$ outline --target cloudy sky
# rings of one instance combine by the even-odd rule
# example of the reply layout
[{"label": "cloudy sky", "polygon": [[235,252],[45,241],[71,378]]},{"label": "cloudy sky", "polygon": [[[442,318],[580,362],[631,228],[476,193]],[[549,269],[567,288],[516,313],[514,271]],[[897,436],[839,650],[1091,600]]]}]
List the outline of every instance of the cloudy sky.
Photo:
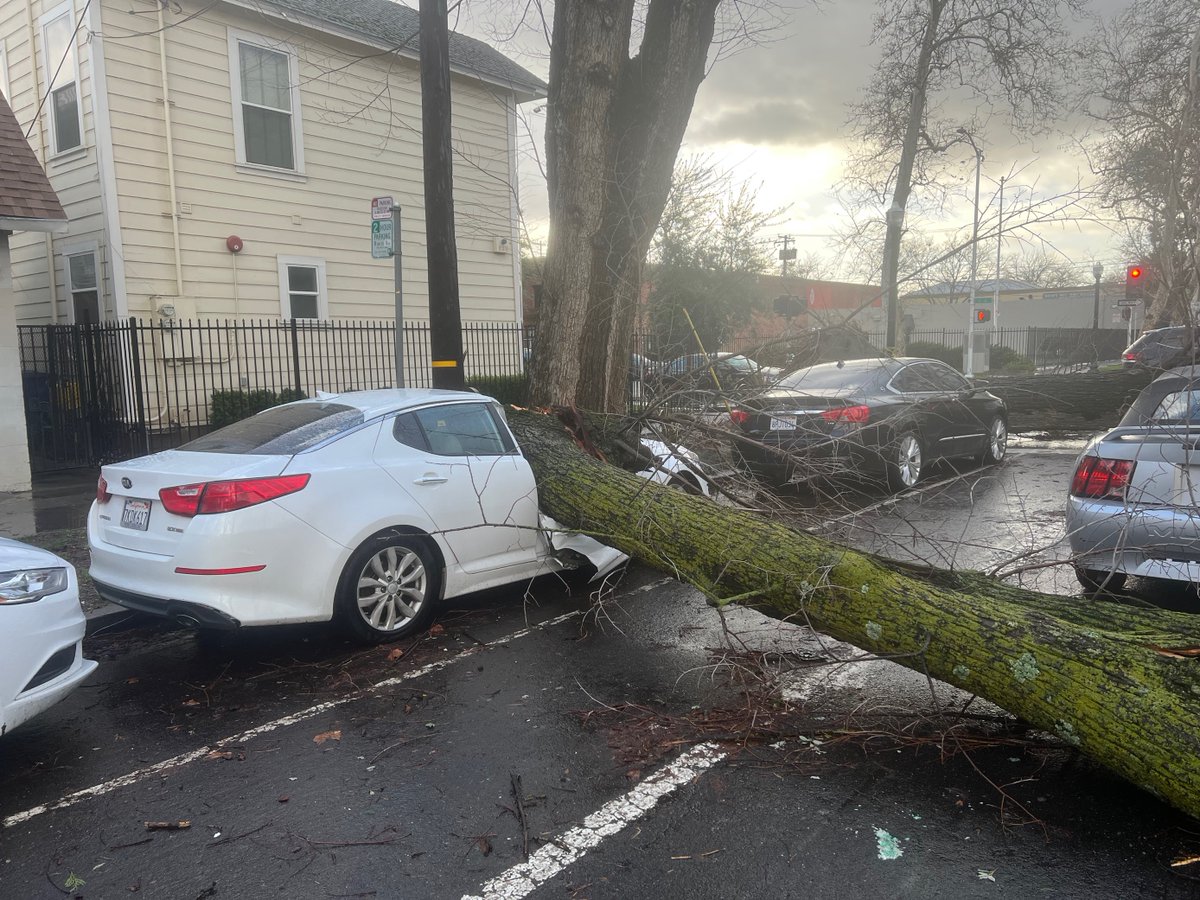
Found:
[{"label": "cloudy sky", "polygon": [[[698,94],[682,153],[709,154],[738,179],[761,185],[760,197],[765,206],[788,208],[774,234],[794,237],[801,257],[816,253],[831,269],[839,263],[836,235],[846,227],[847,216],[834,193],[847,165],[848,109],[870,77],[877,53],[870,41],[875,2],[865,0],[778,0],[773,10],[781,23],[764,42],[716,62]],[[1083,120],[1060,124],[1050,133],[1033,138],[1017,135],[998,117],[978,139],[985,151],[981,204],[995,210],[998,179],[1007,176],[1006,207],[1010,209],[1014,194],[1048,197],[1088,178],[1087,161],[1077,144]],[[1080,283],[1090,283],[1093,260],[1101,261],[1110,274],[1123,269],[1117,233],[1101,224],[1038,227],[1027,235],[1026,247],[1044,239],[1047,252],[1061,255],[1078,267]],[[454,28],[492,42],[540,76],[546,77],[547,65],[541,36],[527,32],[515,40],[501,42],[497,35],[511,22],[495,11],[494,0],[465,0]],[[533,239],[544,239],[547,229],[545,187],[535,158],[543,152],[539,103],[524,107],[532,143],[522,162],[522,202]],[[969,147],[959,148],[955,172],[961,173],[962,197],[951,201],[941,213],[925,216],[918,226],[939,240],[960,231],[969,236],[972,210],[968,188],[973,186],[974,158]],[[1125,0],[1092,0],[1090,14],[1109,18],[1127,5]],[[1083,35],[1091,26],[1081,20],[1072,28]],[[860,214],[882,216],[882,210],[864,209]]]}]

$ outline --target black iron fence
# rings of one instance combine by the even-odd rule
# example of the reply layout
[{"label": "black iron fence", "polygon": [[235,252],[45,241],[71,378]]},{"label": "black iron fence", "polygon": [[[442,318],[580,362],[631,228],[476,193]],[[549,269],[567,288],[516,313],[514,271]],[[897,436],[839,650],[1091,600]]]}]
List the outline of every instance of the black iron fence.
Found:
[{"label": "black iron fence", "polygon": [[[63,325],[20,326],[18,330],[31,465],[35,473],[94,465],[179,445],[219,425],[273,404],[318,393],[391,387],[396,384],[394,323],[383,321],[304,322],[300,321],[150,323],[134,320],[85,326]],[[991,348],[1003,347],[1041,367],[1061,369],[1085,365],[1096,355],[1101,360],[1118,358],[1126,338],[1120,331],[1100,330],[1094,349],[1092,329],[989,329]],[[523,375],[534,333],[514,323],[467,323],[463,328],[466,379],[494,392],[497,378]],[[429,324],[417,321],[403,325],[405,386],[431,387]],[[630,397],[636,402],[649,397],[642,376],[662,359],[649,335],[636,334],[630,368]],[[937,344],[949,359],[964,346],[964,328],[912,331],[909,343]],[[883,335],[868,335],[880,347]]]},{"label": "black iron fence", "polygon": [[[64,325],[20,326],[18,330],[31,465],[35,473],[94,465],[182,444],[233,418],[297,397],[396,386],[395,325],[389,322],[355,321],[319,322],[290,321],[149,323],[135,320],[86,326]],[[526,338],[521,327],[510,323],[468,323],[462,328],[466,379],[520,375],[523,371]],[[403,325],[405,386],[431,387],[430,326],[419,322]]]}]

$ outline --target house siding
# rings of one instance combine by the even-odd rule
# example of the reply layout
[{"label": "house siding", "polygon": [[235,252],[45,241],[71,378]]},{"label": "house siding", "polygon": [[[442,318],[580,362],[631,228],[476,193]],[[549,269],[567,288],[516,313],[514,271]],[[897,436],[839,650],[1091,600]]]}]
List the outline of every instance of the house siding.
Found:
[{"label": "house siding", "polygon": [[[370,258],[369,211],[372,196],[391,195],[402,208],[405,315],[412,320],[428,318],[421,163],[419,73],[415,62],[373,52],[358,43],[226,7],[213,7],[184,22],[201,8],[192,2],[168,11],[166,35],[183,291],[177,298],[158,36],[135,36],[156,27],[150,4],[135,1],[104,6],[110,115],[129,314],[147,317],[168,301],[182,318],[280,317],[278,255],[325,259],[331,318],[390,318],[393,314],[393,262]],[[512,95],[468,78],[453,78],[455,193],[462,319],[480,321],[514,321],[516,308],[512,266],[516,246],[509,166],[509,107]],[[304,176],[290,178],[237,167],[229,63],[229,30],[287,44],[298,54]],[[245,247],[235,258],[225,246],[229,235],[241,237]],[[510,238],[504,253],[493,252],[496,237]]]},{"label": "house siding", "polygon": [[[74,41],[79,73],[79,99],[83,116],[83,147],[58,156],[47,153],[50,141],[47,108],[34,118],[46,88],[46,65],[39,17],[61,5],[53,0],[31,0],[35,42],[31,49],[25,0],[0,0],[0,37],[4,39],[11,96],[8,101],[55,188],[70,222],[66,232],[50,236],[28,233],[15,233],[10,240],[16,321],[20,324],[34,324],[52,321],[50,281],[47,272],[47,240],[53,248],[54,273],[58,299],[57,322],[70,321],[69,300],[63,249],[95,244],[97,255],[97,270],[102,314],[111,315],[115,307],[111,279],[112,255],[106,239],[97,165],[95,116],[92,100],[92,60],[86,20],[76,33]],[[77,0],[71,5],[72,22],[78,22],[84,6]]]}]

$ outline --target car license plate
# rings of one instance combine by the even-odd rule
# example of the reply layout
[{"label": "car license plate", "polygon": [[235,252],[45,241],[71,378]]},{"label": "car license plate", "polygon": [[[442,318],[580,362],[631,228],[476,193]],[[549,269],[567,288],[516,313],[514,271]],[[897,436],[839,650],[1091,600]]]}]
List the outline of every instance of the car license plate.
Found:
[{"label": "car license plate", "polygon": [[148,524],[151,508],[151,501],[147,500],[128,498],[125,502],[120,525],[127,528],[144,531],[148,530]]},{"label": "car license plate", "polygon": [[795,416],[783,417],[778,417],[772,416],[770,420],[770,430],[775,431],[785,431],[796,430],[797,425]]}]

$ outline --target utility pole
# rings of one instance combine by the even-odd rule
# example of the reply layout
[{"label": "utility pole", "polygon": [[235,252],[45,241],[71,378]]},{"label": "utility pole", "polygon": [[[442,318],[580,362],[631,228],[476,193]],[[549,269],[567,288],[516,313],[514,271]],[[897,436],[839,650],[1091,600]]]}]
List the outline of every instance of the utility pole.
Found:
[{"label": "utility pole", "polygon": [[432,383],[435,388],[463,389],[465,385],[454,218],[451,143],[451,109],[447,7],[446,0],[419,0],[420,71],[421,79],[425,207],[431,352],[432,356]]},{"label": "utility pole", "polygon": [[1003,204],[1005,177],[1001,176],[999,184],[999,208],[997,232],[996,275],[993,303],[992,318],[993,333],[999,338],[1000,286],[1001,274],[1001,255],[1003,240]]},{"label": "utility pole", "polygon": [[796,259],[796,250],[791,247],[792,239],[790,235],[783,235],[781,239],[782,248],[779,252],[779,258],[782,263],[782,277],[787,278],[789,274],[789,261]]},{"label": "utility pole", "polygon": [[970,134],[962,127],[956,131],[965,137],[974,150],[976,161],[971,263],[971,292],[968,306],[969,314],[967,329],[967,343],[964,375],[969,378],[974,377],[975,310],[975,299],[978,288],[977,277],[980,179],[983,155]]}]

